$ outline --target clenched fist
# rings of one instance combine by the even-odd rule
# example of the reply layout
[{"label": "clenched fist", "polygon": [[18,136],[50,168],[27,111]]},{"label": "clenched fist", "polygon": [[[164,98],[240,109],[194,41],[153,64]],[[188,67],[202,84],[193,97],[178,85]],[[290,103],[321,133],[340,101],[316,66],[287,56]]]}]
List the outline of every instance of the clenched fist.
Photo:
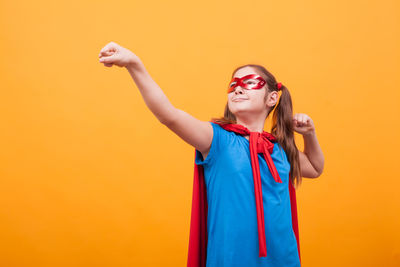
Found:
[{"label": "clenched fist", "polygon": [[127,49],[119,45],[114,42],[110,42],[102,48],[99,54],[99,61],[100,63],[104,63],[105,66],[110,67],[114,65],[116,65],[120,67],[126,67],[131,64],[134,64],[140,61],[140,59],[134,53]]},{"label": "clenched fist", "polygon": [[306,114],[300,113],[298,113],[294,115],[293,119],[293,123],[294,131],[303,135],[311,134],[311,133],[315,132],[315,127],[312,119]]}]

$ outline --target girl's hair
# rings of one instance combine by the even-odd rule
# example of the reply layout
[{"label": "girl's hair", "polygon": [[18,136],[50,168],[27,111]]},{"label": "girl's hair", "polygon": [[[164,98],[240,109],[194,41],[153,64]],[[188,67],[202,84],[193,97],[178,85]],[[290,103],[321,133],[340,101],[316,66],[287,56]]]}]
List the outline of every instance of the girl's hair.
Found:
[{"label": "girl's hair", "polygon": [[[291,181],[295,188],[297,189],[302,180],[300,168],[299,152],[295,143],[293,125],[293,111],[291,97],[288,89],[282,84],[281,88],[282,92],[281,96],[277,104],[270,109],[265,119],[269,116],[270,112],[274,109],[272,120],[271,134],[273,134],[277,140],[277,141],[285,151],[291,166],[290,171],[290,175]],[[277,91],[277,82],[274,76],[267,70],[263,66],[254,64],[247,64],[238,67],[233,71],[231,79],[233,78],[235,73],[240,69],[246,67],[251,67],[260,75],[265,79],[267,87],[266,88],[266,93],[264,98],[264,102],[267,100],[268,92]],[[236,116],[229,110],[228,103],[226,103],[223,117],[216,118],[212,118],[211,121],[222,124],[229,124],[231,123],[236,124]]]}]

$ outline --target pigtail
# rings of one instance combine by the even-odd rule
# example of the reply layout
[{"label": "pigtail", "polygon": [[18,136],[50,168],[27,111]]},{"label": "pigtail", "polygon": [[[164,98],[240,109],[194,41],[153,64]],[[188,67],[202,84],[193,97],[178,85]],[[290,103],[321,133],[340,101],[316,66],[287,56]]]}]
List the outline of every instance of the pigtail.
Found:
[{"label": "pigtail", "polygon": [[274,135],[279,143],[285,151],[287,155],[288,159],[291,164],[290,174],[292,183],[295,187],[297,189],[300,184],[302,180],[300,167],[299,156],[299,152],[295,143],[293,124],[293,110],[291,97],[288,89],[282,84],[280,89],[282,93],[273,113],[271,133]]}]

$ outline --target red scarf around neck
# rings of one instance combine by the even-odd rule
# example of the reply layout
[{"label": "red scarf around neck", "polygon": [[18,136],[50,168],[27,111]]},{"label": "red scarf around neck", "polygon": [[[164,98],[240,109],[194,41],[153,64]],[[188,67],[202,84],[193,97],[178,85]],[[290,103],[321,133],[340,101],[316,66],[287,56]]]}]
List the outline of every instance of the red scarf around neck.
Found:
[{"label": "red scarf around neck", "polygon": [[[275,182],[282,183],[272,159],[270,155],[272,153],[276,139],[272,134],[264,131],[262,133],[252,132],[244,126],[237,124],[223,124],[217,123],[225,130],[234,132],[243,136],[249,134],[249,145],[254,183],[257,214],[259,249],[259,257],[267,257],[266,242],[264,220],[264,214],[260,172],[258,158],[258,153],[262,153],[266,161]],[[204,176],[203,166],[194,164],[194,177],[192,201],[191,220],[190,228],[189,245],[187,264],[188,267],[206,267],[207,237],[207,197]],[[292,226],[296,237],[299,256],[300,260],[300,250],[296,198],[296,194],[295,189],[290,180],[289,175],[289,191],[291,207],[292,221]]]}]

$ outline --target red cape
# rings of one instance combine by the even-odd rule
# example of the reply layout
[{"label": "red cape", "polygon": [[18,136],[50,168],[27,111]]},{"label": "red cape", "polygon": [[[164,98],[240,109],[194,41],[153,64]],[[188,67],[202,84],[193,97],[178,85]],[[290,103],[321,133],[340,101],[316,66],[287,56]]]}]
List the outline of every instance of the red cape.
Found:
[{"label": "red cape", "polygon": [[[203,166],[194,164],[194,176],[192,200],[191,219],[190,227],[189,246],[187,262],[188,267],[206,267],[207,237],[207,197],[204,176]],[[300,251],[298,224],[296,194],[294,187],[289,178],[289,192],[290,198],[293,229],[296,237],[299,257],[301,262]]]}]

